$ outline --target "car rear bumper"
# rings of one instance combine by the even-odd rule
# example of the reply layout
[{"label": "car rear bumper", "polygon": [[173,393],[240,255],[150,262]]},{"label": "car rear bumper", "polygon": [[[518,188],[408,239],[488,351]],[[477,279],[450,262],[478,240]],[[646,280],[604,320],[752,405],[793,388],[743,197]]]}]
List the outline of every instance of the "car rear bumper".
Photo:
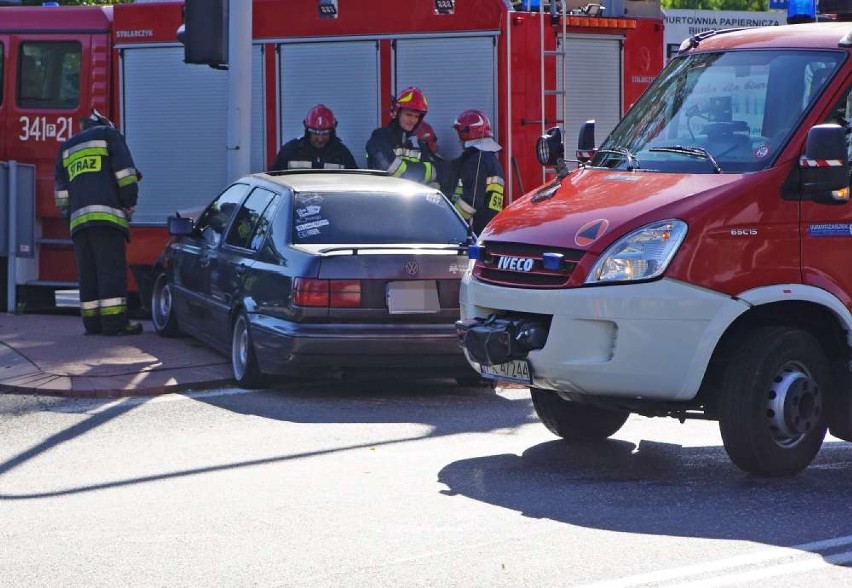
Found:
[{"label": "car rear bumper", "polygon": [[262,315],[254,315],[250,317],[252,337],[259,365],[262,371],[272,374],[289,373],[314,368],[332,369],[399,370],[445,376],[470,375],[472,371],[460,347],[453,324],[406,324],[402,325],[368,324],[299,324]]}]

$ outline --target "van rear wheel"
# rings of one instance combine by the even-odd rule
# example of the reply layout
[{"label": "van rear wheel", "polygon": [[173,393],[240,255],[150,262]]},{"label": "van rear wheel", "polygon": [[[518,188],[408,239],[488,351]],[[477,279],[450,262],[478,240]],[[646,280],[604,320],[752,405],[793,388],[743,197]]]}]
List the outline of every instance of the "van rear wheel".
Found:
[{"label": "van rear wheel", "polygon": [[775,326],[760,328],[749,335],[734,349],[724,370],[719,402],[720,430],[724,446],[733,463],[750,474],[765,476],[785,476],[794,474],[806,468],[818,453],[827,430],[826,408],[834,386],[830,365],[820,344],[811,334],[796,328]]},{"label": "van rear wheel", "polygon": [[531,388],[531,397],[536,412],[544,425],[554,434],[567,440],[582,441],[599,441],[604,440],[617,432],[624,425],[630,414],[627,410],[607,409],[565,400],[553,392]]}]

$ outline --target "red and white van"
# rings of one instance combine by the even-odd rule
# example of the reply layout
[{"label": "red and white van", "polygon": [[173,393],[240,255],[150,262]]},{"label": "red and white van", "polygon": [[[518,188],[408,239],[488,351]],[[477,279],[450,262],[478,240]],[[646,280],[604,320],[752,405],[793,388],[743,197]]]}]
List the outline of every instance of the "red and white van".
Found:
[{"label": "red and white van", "polygon": [[[492,221],[471,251],[471,266],[463,281],[459,333],[469,361],[486,376],[529,384],[536,411],[549,430],[566,439],[603,439],[617,432],[630,414],[718,420],[725,448],[736,466],[759,475],[788,475],[806,468],[820,449],[828,427],[835,436],[852,441],[852,352],[852,205],[849,201],[849,135],[852,118],[852,23],[822,23],[703,33],[692,37],[598,148],[588,138],[591,124],[584,125],[578,152],[591,157],[580,166],[513,203]],[[561,145],[555,132],[540,140],[537,150],[542,163],[556,163]]]}]

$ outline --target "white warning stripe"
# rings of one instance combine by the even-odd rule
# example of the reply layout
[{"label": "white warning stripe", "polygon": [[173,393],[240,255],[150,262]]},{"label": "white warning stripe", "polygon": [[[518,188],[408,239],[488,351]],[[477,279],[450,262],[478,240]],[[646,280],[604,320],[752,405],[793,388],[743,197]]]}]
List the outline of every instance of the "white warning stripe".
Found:
[{"label": "white warning stripe", "polygon": [[[838,554],[834,556],[819,556],[818,551],[845,545],[852,545],[852,535],[836,538],[789,547],[779,547],[748,554],[739,555],[724,559],[641,574],[618,579],[604,581],[574,588],[625,588],[686,578],[724,570],[794,557],[801,559],[811,554],[817,554],[818,560],[814,561],[794,562],[817,567],[827,564],[832,557],[840,557],[848,554]],[[754,571],[766,574],[778,567],[785,567],[791,563]],[[686,584],[691,587],[704,586],[697,580]],[[711,584],[706,586],[722,586],[730,584]],[[714,582],[723,578],[715,578],[706,582]]]}]

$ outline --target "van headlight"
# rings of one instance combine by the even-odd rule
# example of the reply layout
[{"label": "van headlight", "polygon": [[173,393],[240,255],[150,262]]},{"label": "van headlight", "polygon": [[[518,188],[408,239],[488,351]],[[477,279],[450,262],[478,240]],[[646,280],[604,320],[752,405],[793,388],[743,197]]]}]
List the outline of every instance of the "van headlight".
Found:
[{"label": "van headlight", "polygon": [[605,282],[620,282],[651,279],[660,276],[666,269],[687,234],[687,225],[683,221],[672,219],[652,223],[627,234],[609,247],[595,264],[585,282],[587,284],[595,284]]}]

